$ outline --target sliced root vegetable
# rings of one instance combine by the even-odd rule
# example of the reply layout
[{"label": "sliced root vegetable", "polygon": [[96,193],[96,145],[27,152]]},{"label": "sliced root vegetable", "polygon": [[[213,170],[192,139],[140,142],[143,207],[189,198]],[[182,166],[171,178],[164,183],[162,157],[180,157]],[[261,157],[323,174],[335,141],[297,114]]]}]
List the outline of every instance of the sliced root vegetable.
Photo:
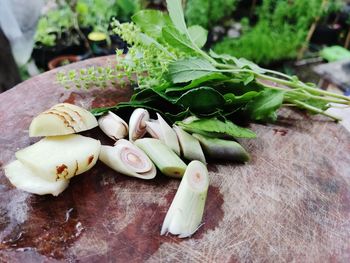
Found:
[{"label": "sliced root vegetable", "polygon": [[[71,119],[75,122],[75,126],[77,126],[79,130],[84,130],[90,125],[86,125],[82,116],[82,115],[77,112],[66,106],[66,103],[60,103],[62,104],[58,104],[52,107],[51,110],[55,110],[61,113],[69,115]],[[92,122],[91,125],[89,126],[92,126]],[[49,109],[48,111],[50,111]],[[93,126],[92,128],[94,128]]]},{"label": "sliced root vegetable", "polygon": [[117,115],[110,111],[107,114],[99,118],[98,122],[99,126],[104,133],[111,138],[115,140],[118,140],[123,138],[127,136],[128,132],[128,124],[122,119]]},{"label": "sliced root vegetable", "polygon": [[192,134],[192,136],[198,139],[206,155],[214,159],[218,159],[229,160],[240,162],[245,162],[249,160],[249,155],[247,151],[238,143],[234,141],[208,137],[203,135],[197,134]]},{"label": "sliced root vegetable", "polygon": [[70,181],[63,179],[55,181],[49,181],[42,178],[45,176],[39,176],[29,168],[22,164],[20,161],[16,160],[5,166],[5,175],[16,188],[26,191],[30,193],[41,195],[50,194],[57,196],[66,189]]},{"label": "sliced root vegetable", "polygon": [[140,108],[134,110],[130,117],[129,124],[129,139],[130,141],[134,141],[139,138],[143,137],[146,132],[146,121],[148,121],[150,117],[148,111],[144,109]]},{"label": "sliced root vegetable", "polygon": [[64,136],[47,137],[32,145],[15,153],[18,160],[31,169],[39,176],[42,176],[45,180],[54,181],[61,179],[68,179],[74,176],[82,173],[88,170],[96,164],[100,150],[100,141],[91,138],[73,134]]},{"label": "sliced root vegetable", "polygon": [[187,159],[190,160],[198,160],[202,162],[202,163],[206,163],[205,157],[202,149],[198,140],[188,133],[183,130],[179,127],[178,126],[174,126],[174,128],[173,128],[177,135],[180,146],[182,156]]},{"label": "sliced root vegetable", "polygon": [[81,118],[84,124],[85,124],[86,130],[91,129],[98,126],[97,120],[93,114],[87,110],[81,107],[68,103],[61,103],[56,105],[52,108],[58,109],[59,108],[67,109],[67,108],[73,111],[78,115],[82,117]]},{"label": "sliced root vegetable", "polygon": [[144,139],[139,139],[135,141],[135,145],[145,152],[163,174],[173,177],[180,178],[182,177],[187,167],[185,163],[180,159],[178,155],[167,146],[158,139],[150,138],[142,138]]},{"label": "sliced root vegetable", "polygon": [[38,136],[55,136],[71,134],[87,130],[93,128],[97,126],[97,121],[95,117],[88,111],[84,109],[74,105],[66,103],[62,103],[54,106],[48,110],[41,113],[33,119],[30,125],[29,130],[29,136],[33,137]]},{"label": "sliced root vegetable", "polygon": [[168,146],[177,154],[180,155],[180,148],[177,136],[175,132],[161,116],[161,115],[157,113],[158,120],[160,127],[161,133],[162,135],[161,140]]},{"label": "sliced root vegetable", "polygon": [[147,155],[141,150],[136,146],[130,142],[124,139],[119,139],[116,143],[114,147],[110,146],[101,146],[101,150],[100,154],[99,159],[108,166],[116,171],[126,175],[143,179],[153,179],[156,175],[156,169],[154,165]]},{"label": "sliced root vegetable", "polygon": [[179,186],[177,192],[167,213],[162,226],[161,235],[168,233],[179,236],[181,238],[188,237],[195,233],[200,226],[202,220],[209,183],[208,171],[205,165],[198,161],[192,161],[188,166]]}]

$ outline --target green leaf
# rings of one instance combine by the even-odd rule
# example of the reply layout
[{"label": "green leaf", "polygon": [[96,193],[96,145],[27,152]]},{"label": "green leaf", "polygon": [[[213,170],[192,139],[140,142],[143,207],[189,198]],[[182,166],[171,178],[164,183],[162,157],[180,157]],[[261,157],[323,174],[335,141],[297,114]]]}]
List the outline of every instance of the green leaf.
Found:
[{"label": "green leaf", "polygon": [[236,58],[230,55],[226,54],[219,54],[215,52],[211,49],[209,51],[209,55],[213,58],[222,60],[224,62],[234,62],[234,61]]},{"label": "green leaf", "polygon": [[149,36],[153,38],[157,39],[162,36],[162,29],[171,25],[171,21],[169,16],[167,14],[157,10],[143,10],[138,12],[132,16],[132,20],[135,24],[141,28],[141,30]]},{"label": "green leaf", "polygon": [[166,0],[167,5],[167,9],[169,13],[171,20],[178,31],[186,35],[188,34],[187,27],[185,21],[184,14],[182,6],[181,0]]},{"label": "green leaf", "polygon": [[164,40],[171,46],[184,52],[191,54],[195,54],[196,51],[189,39],[183,34],[180,33],[176,28],[172,27],[164,27],[162,31],[162,35]]},{"label": "green leaf", "polygon": [[262,68],[256,64],[244,58],[239,58],[241,59],[234,58],[234,61],[236,65],[240,68],[248,68],[256,72],[257,73],[264,73],[266,72],[265,69]]},{"label": "green leaf", "polygon": [[276,110],[280,108],[283,102],[285,92],[283,91],[274,90],[266,89],[257,96],[252,100],[248,102],[245,108],[247,112],[251,119],[255,120],[264,121],[275,121],[277,118]]},{"label": "green leaf", "polygon": [[189,123],[177,122],[177,125],[181,126],[185,130],[190,132],[203,134],[209,136],[219,137],[224,135],[228,135],[237,138],[256,138],[256,134],[249,129],[241,127],[228,120],[222,121],[215,118],[209,119],[201,119],[195,120]]},{"label": "green leaf", "polygon": [[260,92],[253,91],[249,91],[240,96],[237,96],[232,93],[228,93],[224,95],[225,101],[226,99],[226,104],[229,105],[241,104],[249,102],[252,98],[256,97],[259,93]]},{"label": "green leaf", "polygon": [[161,50],[165,53],[171,57],[175,59],[175,56],[171,53],[161,44],[153,38],[143,33],[140,33],[139,36],[142,43],[148,46],[152,45],[152,44],[156,46],[157,48]]},{"label": "green leaf", "polygon": [[194,43],[200,48],[202,48],[205,44],[207,41],[207,39],[208,31],[202,27],[198,25],[195,25],[190,27],[189,26],[188,31],[190,36]]},{"label": "green leaf", "polygon": [[212,50],[209,51],[210,56],[216,59],[219,59],[227,63],[232,62],[230,63],[234,63],[238,68],[247,68],[252,70],[256,72],[257,73],[264,73],[267,71],[256,64],[244,58],[241,58],[237,59],[236,57],[226,54],[218,54],[216,53]]},{"label": "green leaf", "polygon": [[218,82],[223,81],[228,79],[230,78],[221,73],[218,73],[214,72],[216,73],[211,73],[202,77],[199,78],[191,81],[191,83],[183,87],[171,87],[166,89],[165,93],[171,93],[180,92],[192,89],[193,88],[198,87],[203,84],[212,81],[216,81]]},{"label": "green leaf", "polygon": [[218,108],[222,107],[225,103],[225,99],[219,92],[212,88],[208,87],[198,87],[200,88],[195,88],[188,91],[181,96],[176,102],[176,104],[180,105],[185,108],[189,108],[193,112],[197,114],[200,113],[206,113],[214,111]]},{"label": "green leaf", "polygon": [[210,74],[216,71],[216,68],[206,60],[198,58],[191,58],[189,59],[179,60],[175,62],[169,64],[169,75],[173,83],[182,83],[194,80]]}]

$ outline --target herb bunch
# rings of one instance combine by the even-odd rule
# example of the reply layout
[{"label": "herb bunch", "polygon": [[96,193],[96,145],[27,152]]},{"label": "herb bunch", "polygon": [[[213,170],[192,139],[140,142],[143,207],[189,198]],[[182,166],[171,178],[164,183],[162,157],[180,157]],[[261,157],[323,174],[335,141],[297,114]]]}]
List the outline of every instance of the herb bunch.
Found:
[{"label": "herb bunch", "polygon": [[[110,110],[117,110],[130,107],[143,107],[161,113],[171,121],[175,122],[192,115],[202,118],[213,120],[218,130],[209,132],[225,133],[225,128],[231,127],[233,123],[228,120],[275,121],[277,117],[276,111],[283,106],[293,106],[307,110],[312,113],[321,114],[336,120],[338,119],[326,112],[332,102],[350,106],[350,98],[341,95],[318,89],[312,83],[304,83],[295,76],[291,76],[275,71],[263,68],[243,58],[238,58],[225,54],[217,54],[212,51],[206,52],[202,50],[207,38],[207,31],[199,26],[186,27],[183,11],[180,0],[167,0],[169,15],[156,10],[143,10],[134,15],[131,23],[121,23],[114,21],[115,32],[121,36],[130,46],[128,54],[123,58],[117,51],[117,66],[106,69],[92,69],[85,70],[85,76],[78,73],[59,74],[59,81],[66,86],[72,84],[84,87],[100,84],[99,82],[128,78],[135,87],[133,96],[129,102],[119,104],[113,107],[92,109],[95,115],[101,115]],[[204,125],[200,129],[205,130],[208,126]]]}]

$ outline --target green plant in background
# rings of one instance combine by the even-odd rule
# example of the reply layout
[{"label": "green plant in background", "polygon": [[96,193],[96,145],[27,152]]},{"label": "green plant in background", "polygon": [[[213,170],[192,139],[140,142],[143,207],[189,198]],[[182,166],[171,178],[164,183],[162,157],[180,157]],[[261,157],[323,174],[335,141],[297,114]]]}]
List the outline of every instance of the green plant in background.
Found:
[{"label": "green plant in background", "polygon": [[185,16],[186,20],[189,25],[200,25],[207,29],[212,27],[225,17],[233,13],[239,0],[218,0],[214,1],[200,0],[187,0],[186,3]]},{"label": "green plant in background", "polygon": [[138,0],[82,0],[78,0],[76,7],[76,11],[78,15],[79,26],[87,27],[92,26],[94,31],[107,32],[112,17],[118,17],[121,21],[130,19],[130,16],[139,10],[139,6],[140,4]]},{"label": "green plant in background", "polygon": [[286,59],[291,59],[296,57],[299,49],[302,48],[307,40],[310,27],[315,21],[328,15],[330,11],[334,11],[337,0],[297,0],[293,1],[285,0],[264,0],[257,13],[259,18],[258,23],[244,34],[238,39],[234,39],[226,38],[221,42],[215,45],[214,50],[219,53],[226,53],[240,57],[244,57],[258,63],[267,64],[276,61]]},{"label": "green plant in background", "polygon": [[[38,23],[37,30],[35,36],[36,43],[40,43],[45,46],[53,46],[56,44],[56,40],[62,38],[62,34],[68,30],[74,27],[73,20],[74,15],[72,11],[68,5],[64,4],[63,5],[59,5],[57,9],[50,11],[42,17],[40,19]],[[67,44],[76,43],[78,40],[74,35],[70,35],[69,42],[72,42]]]},{"label": "green plant in background", "polygon": [[57,40],[62,38],[62,34],[65,32],[69,40],[69,42],[64,44],[70,45],[74,43],[79,43],[79,39],[81,36],[80,29],[84,27],[90,27],[95,31],[104,33],[108,36],[109,25],[112,17],[117,17],[123,21],[130,20],[131,15],[140,9],[140,0],[79,0],[72,6],[66,1],[60,2],[57,8],[48,12],[39,21],[35,39],[37,43],[40,43],[46,46],[53,46],[57,44]]}]

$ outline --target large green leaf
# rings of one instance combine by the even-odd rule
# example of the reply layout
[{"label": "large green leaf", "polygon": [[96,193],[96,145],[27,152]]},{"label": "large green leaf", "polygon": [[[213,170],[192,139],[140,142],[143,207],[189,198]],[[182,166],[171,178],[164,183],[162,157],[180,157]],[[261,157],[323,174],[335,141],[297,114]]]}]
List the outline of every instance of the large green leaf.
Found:
[{"label": "large green leaf", "polygon": [[202,27],[198,25],[195,25],[190,27],[189,26],[188,31],[190,36],[194,43],[200,48],[202,48],[205,44],[207,41],[207,39],[208,31]]},{"label": "large green leaf", "polygon": [[181,126],[184,129],[190,132],[203,134],[209,136],[219,137],[223,135],[228,135],[237,138],[256,138],[256,134],[249,129],[241,127],[228,120],[222,121],[216,118],[212,118],[208,119],[199,119],[188,123],[186,122],[177,122],[177,125]]},{"label": "large green leaf", "polygon": [[157,39],[162,36],[162,29],[171,25],[171,21],[169,16],[167,14],[157,10],[143,10],[138,12],[132,16],[132,20],[135,24],[141,28],[141,30],[149,36],[153,38]]},{"label": "large green leaf", "polygon": [[181,0],[166,0],[167,5],[167,9],[169,13],[170,18],[177,30],[183,34],[187,35],[188,34],[187,27],[185,21],[184,14],[182,6]]},{"label": "large green leaf", "polygon": [[225,100],[223,96],[219,92],[212,88],[208,87],[198,87],[200,88],[195,88],[188,91],[181,96],[176,102],[176,104],[180,105],[184,108],[189,108],[193,112],[197,114],[201,113],[205,113],[212,112],[221,107],[225,104]]},{"label": "large green leaf", "polygon": [[186,91],[196,87],[202,86],[201,85],[212,81],[216,81],[218,82],[223,81],[228,79],[230,78],[221,73],[218,73],[214,72],[216,73],[211,73],[202,77],[199,78],[191,81],[192,82],[187,85],[182,87],[170,87],[166,89],[165,93],[169,94]]},{"label": "large green leaf", "polygon": [[274,90],[266,89],[257,96],[252,100],[248,102],[245,108],[249,116],[252,120],[267,121],[275,121],[277,118],[276,110],[280,108],[283,102],[285,92],[283,91]]},{"label": "large green leaf", "polygon": [[176,28],[172,27],[167,27],[163,28],[162,33],[163,38],[168,44],[174,48],[190,54],[195,54],[196,51],[193,46],[189,39],[183,34],[179,32]]},{"label": "large green leaf", "polygon": [[216,71],[216,68],[211,64],[207,60],[198,58],[188,58],[190,59],[179,60],[175,62],[169,64],[169,75],[173,83],[183,83],[191,81],[202,77],[210,74]]}]

